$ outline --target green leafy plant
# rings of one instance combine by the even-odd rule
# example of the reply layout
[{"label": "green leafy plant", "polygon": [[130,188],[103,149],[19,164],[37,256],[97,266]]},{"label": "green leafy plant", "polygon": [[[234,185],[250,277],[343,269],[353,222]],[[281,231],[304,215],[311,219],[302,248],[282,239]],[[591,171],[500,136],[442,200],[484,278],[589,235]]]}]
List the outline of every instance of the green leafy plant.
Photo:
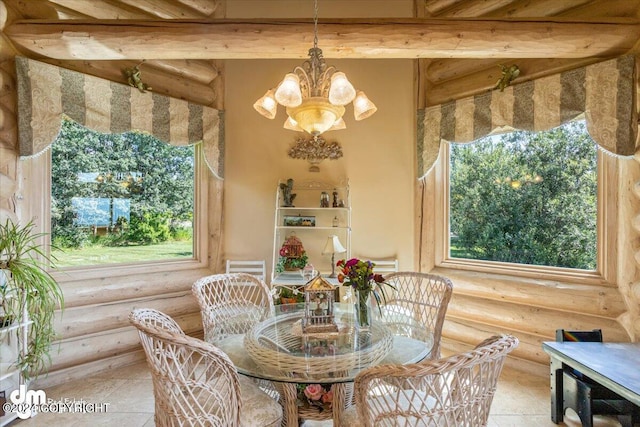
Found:
[{"label": "green leafy plant", "polygon": [[18,338],[20,346],[26,345],[26,352],[21,352],[16,363],[25,378],[37,377],[50,363],[50,347],[56,336],[54,328],[54,313],[57,308],[63,309],[64,301],[62,290],[46,269],[50,260],[36,241],[44,234],[34,232],[34,224],[30,222],[22,227],[8,219],[0,228],[0,272],[3,276],[3,284],[0,288],[0,296],[5,314],[5,318],[20,319],[26,311],[29,322],[27,336],[18,328]]},{"label": "green leafy plant", "polygon": [[279,287],[277,291],[274,295],[274,304],[282,304],[283,299],[295,299],[295,303],[300,303],[305,301],[303,287],[298,287],[293,289],[286,287]]},{"label": "green leafy plant", "polygon": [[308,257],[304,251],[301,256],[296,258],[284,256],[281,255],[278,260],[276,267],[276,272],[281,273],[286,270],[295,269],[302,269],[306,266],[308,261]]}]

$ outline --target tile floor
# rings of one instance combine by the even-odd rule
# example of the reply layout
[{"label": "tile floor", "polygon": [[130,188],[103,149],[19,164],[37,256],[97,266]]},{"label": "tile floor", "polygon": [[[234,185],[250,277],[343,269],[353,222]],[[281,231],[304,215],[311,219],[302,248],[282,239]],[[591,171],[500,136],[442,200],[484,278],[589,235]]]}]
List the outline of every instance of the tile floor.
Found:
[{"label": "tile floor", "polygon": [[[107,413],[69,413],[63,414],[41,413],[30,419],[14,421],[10,426],[25,427],[92,427],[100,426],[137,427],[153,427],[154,398],[151,377],[145,363],[139,363],[105,373],[98,374],[80,381],[71,382],[45,390],[48,398],[56,400],[70,399],[81,400],[91,403],[109,403]],[[527,374],[505,367],[501,376],[491,410],[488,427],[553,427],[549,414],[549,387],[548,378]],[[618,422],[609,418],[597,417],[593,427],[610,427],[619,426]],[[580,427],[576,413],[568,413],[565,417],[565,427]],[[307,423],[309,427],[321,424],[325,426],[330,423]]]}]

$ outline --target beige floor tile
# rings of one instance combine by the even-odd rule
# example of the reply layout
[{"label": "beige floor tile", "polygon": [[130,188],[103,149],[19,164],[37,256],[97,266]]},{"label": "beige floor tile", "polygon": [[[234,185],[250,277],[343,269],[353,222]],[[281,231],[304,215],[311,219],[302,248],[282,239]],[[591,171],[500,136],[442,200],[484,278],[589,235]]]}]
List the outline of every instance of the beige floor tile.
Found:
[{"label": "beige floor tile", "polygon": [[114,426],[131,427],[143,427],[148,422],[150,415],[147,413],[124,413],[109,412],[105,413],[95,413],[91,414],[69,413],[64,414],[40,413],[31,419],[18,422],[16,425],[20,427],[110,427]]},{"label": "beige floor tile", "polygon": [[110,394],[105,397],[106,401],[110,403],[110,407],[115,412],[137,412],[154,413],[154,401],[152,380],[146,379],[144,380],[135,380],[127,381],[120,387],[113,390]]},{"label": "beige floor tile", "polygon": [[84,401],[92,403],[102,403],[109,402],[105,398],[115,390],[127,385],[128,381],[121,379],[108,380],[91,377],[84,380],[71,382],[67,383],[45,390],[48,399],[52,399],[55,401]]},{"label": "beige floor tile", "polygon": [[487,426],[498,427],[556,427],[557,425],[553,423],[548,415],[498,415],[496,416],[490,416],[490,422]]},{"label": "beige floor tile", "polygon": [[94,377],[96,378],[115,379],[136,380],[151,379],[151,374],[146,363],[147,362],[141,362],[120,368],[107,371],[99,374]]},{"label": "beige floor tile", "polygon": [[[78,381],[68,383],[45,390],[48,397],[55,400],[66,399],[82,400],[92,403],[109,403],[107,413],[81,414],[77,413],[55,414],[42,412],[32,419],[14,422],[11,426],[26,427],[100,427],[104,426],[139,427],[154,427],[154,408],[153,387],[150,374],[145,362],[117,369]],[[505,368],[499,380],[487,427],[552,427],[556,426],[550,419],[550,401],[548,377],[540,377]],[[618,427],[619,423],[614,418],[594,417],[594,427]],[[580,427],[579,419],[575,413],[569,410],[561,427]],[[322,427],[330,427],[332,422],[323,422]]]}]

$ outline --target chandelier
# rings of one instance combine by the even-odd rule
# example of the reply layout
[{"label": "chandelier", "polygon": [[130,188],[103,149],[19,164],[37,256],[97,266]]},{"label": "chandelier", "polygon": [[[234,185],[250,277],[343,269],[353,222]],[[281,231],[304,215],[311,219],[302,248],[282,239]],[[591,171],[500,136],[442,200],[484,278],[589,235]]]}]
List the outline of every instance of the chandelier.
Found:
[{"label": "chandelier", "polygon": [[317,31],[318,11],[317,0],[314,0],[314,39],[313,46],[309,51],[309,59],[286,75],[276,88],[269,89],[253,106],[260,114],[269,119],[275,119],[278,103],[286,108],[287,118],[284,124],[285,129],[307,132],[315,137],[328,130],[335,130],[347,128],[343,118],[345,111],[345,105],[353,102],[355,120],[362,120],[372,115],[377,109],[362,91],[356,91],[343,72],[339,72],[333,66],[327,67],[321,49],[317,47],[318,42]]}]

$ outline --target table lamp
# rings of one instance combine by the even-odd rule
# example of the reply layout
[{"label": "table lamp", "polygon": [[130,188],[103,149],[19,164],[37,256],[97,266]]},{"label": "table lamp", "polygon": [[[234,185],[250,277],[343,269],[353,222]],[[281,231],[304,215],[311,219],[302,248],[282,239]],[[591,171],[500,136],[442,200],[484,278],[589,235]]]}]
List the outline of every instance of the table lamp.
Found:
[{"label": "table lamp", "polygon": [[335,270],[335,253],[342,253],[346,252],[346,250],[341,243],[337,235],[330,235],[324,248],[322,255],[331,254],[331,259],[332,273],[327,277],[332,278],[336,278],[337,276]]}]

